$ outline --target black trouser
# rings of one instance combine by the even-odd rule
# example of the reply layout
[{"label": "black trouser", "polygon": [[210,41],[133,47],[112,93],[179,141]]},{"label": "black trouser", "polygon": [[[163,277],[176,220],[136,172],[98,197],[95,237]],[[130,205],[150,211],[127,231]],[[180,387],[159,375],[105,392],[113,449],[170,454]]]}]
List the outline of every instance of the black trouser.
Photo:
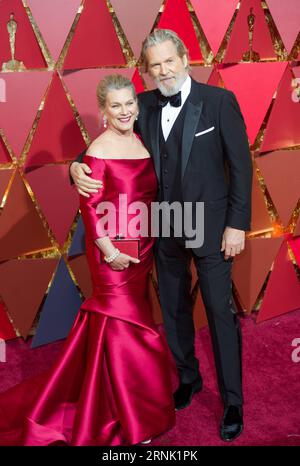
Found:
[{"label": "black trouser", "polygon": [[183,242],[174,238],[159,238],[156,243],[155,254],[160,298],[167,340],[176,362],[181,383],[192,383],[199,375],[199,363],[195,356],[194,345],[194,329],[191,294],[191,279],[190,264],[193,257],[197,271],[202,298],[205,306],[212,342],[217,373],[219,388],[224,404],[242,405],[241,360],[241,338],[239,322],[232,305],[231,273],[232,259],[225,261],[222,252],[200,258],[193,253],[191,249],[186,249]]}]

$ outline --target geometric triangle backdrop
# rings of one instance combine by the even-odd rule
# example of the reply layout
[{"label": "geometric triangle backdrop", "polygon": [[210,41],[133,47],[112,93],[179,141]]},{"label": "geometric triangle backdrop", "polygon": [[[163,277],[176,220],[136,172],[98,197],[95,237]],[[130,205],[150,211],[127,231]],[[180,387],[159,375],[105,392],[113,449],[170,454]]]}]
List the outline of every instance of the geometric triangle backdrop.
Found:
[{"label": "geometric triangle backdrop", "polygon": [[299,129],[300,113],[300,107],[299,102],[293,99],[293,90],[292,83],[294,76],[290,67],[287,67],[279,86],[276,99],[272,108],[261,149],[261,152],[275,150],[300,145],[300,133]]},{"label": "geometric triangle backdrop", "polygon": [[33,348],[54,341],[65,338],[68,334],[75,318],[82,301],[76,288],[71,278],[63,258],[62,257],[57,268],[55,276],[53,280],[46,299],[42,309],[38,326],[36,333],[32,341],[31,347]]},{"label": "geometric triangle backdrop", "polygon": [[[40,166],[47,163],[51,163],[59,161],[74,159],[79,153],[85,149],[86,145],[77,123],[63,87],[58,73],[54,73],[47,94],[43,110],[34,135],[26,161],[26,166]],[[51,120],[51,125],[48,124]]]},{"label": "geometric triangle backdrop", "polygon": [[157,26],[159,28],[168,28],[174,30],[183,40],[189,52],[189,55],[191,62],[199,62],[203,60],[202,54],[199,43],[193,25],[185,0],[166,0],[165,7]]},{"label": "geometric triangle backdrop", "polygon": [[264,283],[268,273],[276,256],[282,242],[281,238],[255,238],[247,241],[244,253],[235,257],[233,265],[233,281],[237,289],[242,306],[247,312],[251,312]]},{"label": "geometric triangle backdrop", "polygon": [[268,6],[284,44],[289,54],[296,40],[298,34],[300,30],[299,11],[299,0],[289,0],[284,3],[284,8],[283,5],[282,0],[265,0]]},{"label": "geometric triangle backdrop", "polygon": [[64,62],[64,69],[91,68],[102,66],[125,65],[125,61],[117,34],[107,7],[106,0],[89,0],[84,2],[82,12]]},{"label": "geometric triangle backdrop", "polygon": [[0,255],[0,261],[14,258],[23,254],[42,249],[52,247],[51,241],[44,227],[41,219],[33,203],[21,177],[17,170],[14,176],[2,214],[0,216],[0,236],[1,240]]},{"label": "geometric triangle backdrop", "polygon": [[13,320],[15,327],[25,339],[28,334],[48,286],[54,270],[57,264],[57,259],[26,259],[24,260],[11,260],[0,264],[0,293],[5,304],[9,314]]},{"label": "geometric triangle backdrop", "polygon": [[244,63],[226,67],[223,65],[219,67],[219,72],[224,82],[226,88],[234,92],[238,101],[246,123],[250,144],[253,144],[264,119],[273,97],[287,64],[286,62],[277,62],[275,63]]},{"label": "geometric triangle backdrop", "polygon": [[49,225],[59,243],[63,246],[79,206],[78,192],[69,184],[69,167],[66,165],[48,165],[31,171],[25,174],[26,178]]},{"label": "geometric triangle backdrop", "polygon": [[[229,41],[224,59],[224,63],[232,63],[240,61],[245,53],[249,50],[249,29],[248,22],[253,23],[253,51],[259,54],[260,60],[275,58],[275,52],[271,37],[271,34],[262,7],[262,2],[259,0],[242,0],[240,4],[240,8],[238,12]],[[252,13],[253,19],[248,18]]]},{"label": "geometric triangle backdrop", "polygon": [[[79,197],[74,186],[69,185],[68,173],[69,163],[103,131],[102,116],[97,104],[96,89],[99,80],[109,73],[121,73],[133,81],[138,92],[156,87],[153,81],[144,71],[139,60],[143,38],[157,26],[175,29],[186,43],[190,53],[192,77],[201,82],[229,89],[235,93],[245,120],[254,163],[252,202],[252,229],[248,236],[246,251],[234,260],[234,291],[239,305],[249,311],[255,306],[256,312],[263,299],[264,305],[261,309],[265,316],[270,290],[267,278],[281,242],[289,235],[300,236],[300,227],[297,156],[300,144],[300,46],[298,1],[256,0],[106,0],[0,0],[0,261],[8,261],[0,266],[13,267],[14,259],[30,272],[30,260],[43,261],[47,264],[69,254],[68,263],[62,259],[57,274],[61,280],[47,299],[46,290],[51,279],[48,275],[42,288],[30,281],[28,292],[35,296],[37,286],[40,301],[31,307],[9,306],[2,295],[0,335],[13,335],[20,325],[24,336],[33,322],[37,331],[34,346],[62,336],[55,333],[54,320],[63,316],[52,314],[51,298],[61,313],[72,315],[81,300],[80,295],[89,296],[92,288],[85,255],[84,232],[81,216],[77,214]],[[193,280],[194,320],[196,328],[206,324],[201,294],[196,289],[197,276],[192,269]],[[279,305],[283,289],[289,290],[289,279],[295,284],[290,261],[287,265],[288,272],[280,276],[281,282],[271,289]],[[156,276],[154,271],[149,290],[156,322],[162,322]],[[5,64],[11,60],[13,41],[15,58],[24,63],[25,71],[4,72]],[[12,11],[17,25],[14,37],[9,38],[8,23]],[[295,304],[287,297],[285,306],[278,306],[278,313],[292,310]],[[10,309],[23,312],[24,322],[16,324]],[[253,34],[254,61],[249,58],[251,27]],[[43,298],[47,300],[47,306],[39,313]],[[64,286],[70,291],[63,304]],[[298,243],[295,238],[291,243],[295,249]],[[13,287],[14,275],[10,272]]]},{"label": "geometric triangle backdrop", "polygon": [[[111,0],[112,6],[117,16],[121,26],[129,42],[129,44],[136,58],[139,58],[141,50],[141,45],[146,36],[150,33],[163,0],[153,0],[145,2],[141,2],[141,0]],[[136,27],[136,19],[138,15],[139,20],[138,27]]]},{"label": "geometric triangle backdrop", "polygon": [[[0,16],[1,20],[0,35],[0,64],[11,61],[11,54],[10,43],[6,25],[11,18],[16,23],[15,54],[15,59],[22,61],[26,69],[42,68],[46,68],[46,63],[31,25],[21,0],[6,0],[0,2]],[[10,17],[13,13],[13,18]]]},{"label": "geometric triangle backdrop", "polygon": [[[49,1],[33,0],[27,0],[28,5],[34,18],[38,24],[40,31],[54,61],[57,61],[75,17],[77,11],[82,0],[53,0]],[[55,29],[55,34],[52,33]]]},{"label": "geometric triangle backdrop", "polygon": [[216,0],[191,0],[193,7],[210,46],[215,56],[216,55],[223,39],[228,28],[237,6],[238,0]]},{"label": "geometric triangle backdrop", "polygon": [[[268,187],[268,191],[273,201],[281,221],[285,226],[289,222],[294,208],[295,208],[300,197],[300,150],[279,150],[256,158],[256,162],[260,170],[265,182]],[[286,179],[286,183],[282,181]]]},{"label": "geometric triangle backdrop", "polygon": [[46,71],[44,72],[30,71],[32,72],[0,73],[0,79],[5,80],[6,90],[6,99],[4,103],[0,103],[0,126],[8,140],[16,157],[20,156],[42,100],[49,84],[52,73]]},{"label": "geometric triangle backdrop", "polygon": [[281,315],[292,310],[300,309],[300,282],[297,278],[296,272],[288,253],[287,242],[284,241],[281,247],[278,255],[275,261],[273,270],[269,279],[257,320],[259,322]]}]

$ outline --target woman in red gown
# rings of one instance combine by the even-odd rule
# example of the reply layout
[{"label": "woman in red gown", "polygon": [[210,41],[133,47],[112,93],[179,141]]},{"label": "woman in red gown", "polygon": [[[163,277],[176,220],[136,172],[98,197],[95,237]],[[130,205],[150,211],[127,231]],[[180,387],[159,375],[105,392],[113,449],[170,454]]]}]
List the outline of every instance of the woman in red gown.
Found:
[{"label": "woman in red gown", "polygon": [[[7,431],[21,425],[19,440],[14,444],[33,445],[66,444],[71,445],[133,445],[159,435],[173,426],[175,419],[167,344],[157,329],[152,317],[148,296],[148,281],[153,259],[153,237],[139,235],[140,249],[139,260],[118,252],[111,242],[99,220],[101,216],[96,212],[100,202],[108,201],[114,206],[116,215],[116,234],[131,237],[130,231],[124,231],[136,214],[127,213],[127,218],[124,223],[124,207],[119,205],[119,194],[127,194],[127,206],[136,201],[143,202],[147,207],[147,214],[140,220],[150,224],[150,204],[156,199],[157,182],[152,160],[145,148],[133,132],[133,124],[138,112],[136,95],[132,83],[121,75],[110,75],[98,85],[98,100],[107,122],[107,130],[92,143],[84,157],[84,162],[92,171],[93,177],[103,180],[103,189],[90,193],[90,197],[80,196],[80,207],[86,231],[86,251],[93,284],[93,295],[82,304],[60,356],[48,375],[39,381],[38,394],[28,408],[22,406],[11,427],[9,417],[9,408],[1,412],[7,419]],[[30,390],[30,380],[12,389],[6,400],[21,399],[20,392]],[[107,260],[100,262],[100,249]],[[5,392],[1,396],[0,409],[5,399]],[[1,445],[9,435],[2,437]]]}]

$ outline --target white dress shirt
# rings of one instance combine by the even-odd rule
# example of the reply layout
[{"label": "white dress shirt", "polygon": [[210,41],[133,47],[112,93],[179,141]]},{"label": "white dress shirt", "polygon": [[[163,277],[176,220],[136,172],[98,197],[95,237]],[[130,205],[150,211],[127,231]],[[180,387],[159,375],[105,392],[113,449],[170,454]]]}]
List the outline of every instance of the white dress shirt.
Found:
[{"label": "white dress shirt", "polygon": [[174,123],[180,112],[191,90],[191,79],[189,74],[186,79],[182,85],[180,89],[181,93],[181,107],[176,107],[172,106],[169,102],[162,108],[161,118],[161,122],[163,134],[165,141],[166,141],[169,135]]}]

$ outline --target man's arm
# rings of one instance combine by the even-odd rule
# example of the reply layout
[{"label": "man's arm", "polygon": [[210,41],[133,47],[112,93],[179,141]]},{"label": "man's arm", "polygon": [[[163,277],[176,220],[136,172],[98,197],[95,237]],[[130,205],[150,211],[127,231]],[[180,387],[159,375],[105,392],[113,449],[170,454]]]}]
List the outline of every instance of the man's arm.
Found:
[{"label": "man's arm", "polygon": [[229,91],[223,94],[220,111],[220,129],[224,151],[229,170],[229,202],[226,220],[226,227],[223,236],[222,246],[221,250],[225,252],[226,257],[233,256],[240,253],[244,249],[245,241],[245,231],[251,230],[251,201],[252,179],[252,165],[245,123],[237,101],[233,93]]},{"label": "man's arm", "polygon": [[86,164],[82,163],[86,150],[85,150],[77,157],[75,161],[71,162],[69,167],[69,171],[70,183],[73,184],[75,183],[78,193],[85,197],[90,197],[89,193],[93,194],[98,192],[98,190],[103,188],[103,184],[101,180],[94,179],[90,176],[92,172],[91,168]]},{"label": "man's arm", "polygon": [[251,230],[251,201],[252,179],[252,165],[245,123],[238,104],[237,100],[232,92],[226,92],[223,97],[220,113],[220,127],[225,156],[228,163],[229,173],[229,206],[227,214],[226,225],[237,229],[246,230]]},{"label": "man's arm", "polygon": [[79,154],[75,160],[70,163],[69,168],[69,177],[71,186],[73,183],[74,185],[74,181],[71,174],[71,167],[73,163],[82,163],[83,157],[85,155],[86,151],[85,149],[83,152]]}]

